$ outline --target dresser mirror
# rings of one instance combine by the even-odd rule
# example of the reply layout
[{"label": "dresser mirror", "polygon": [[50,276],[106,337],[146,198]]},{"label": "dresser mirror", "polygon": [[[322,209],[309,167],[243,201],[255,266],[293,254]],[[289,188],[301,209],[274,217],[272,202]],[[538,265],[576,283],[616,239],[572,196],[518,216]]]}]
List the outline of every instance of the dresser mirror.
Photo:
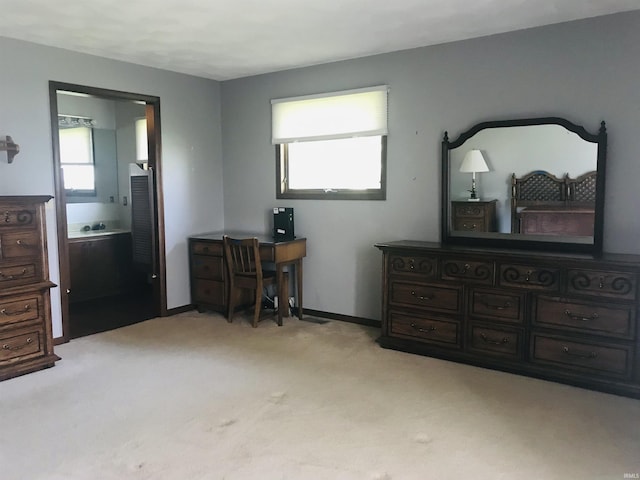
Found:
[{"label": "dresser mirror", "polygon": [[597,134],[588,133],[583,127],[561,118],[552,117],[484,122],[473,126],[451,142],[446,131],[442,144],[442,242],[448,244],[564,251],[598,254],[602,251],[602,242],[606,151],[606,129],[603,121]]}]

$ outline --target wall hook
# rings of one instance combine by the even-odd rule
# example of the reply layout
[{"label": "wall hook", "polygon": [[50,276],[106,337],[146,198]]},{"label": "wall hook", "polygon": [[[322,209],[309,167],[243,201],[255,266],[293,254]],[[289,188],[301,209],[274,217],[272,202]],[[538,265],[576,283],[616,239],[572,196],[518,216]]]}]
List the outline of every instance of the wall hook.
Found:
[{"label": "wall hook", "polygon": [[19,145],[13,142],[12,137],[7,135],[5,140],[0,140],[0,151],[7,151],[8,164],[12,164],[14,157],[18,154],[19,150]]}]

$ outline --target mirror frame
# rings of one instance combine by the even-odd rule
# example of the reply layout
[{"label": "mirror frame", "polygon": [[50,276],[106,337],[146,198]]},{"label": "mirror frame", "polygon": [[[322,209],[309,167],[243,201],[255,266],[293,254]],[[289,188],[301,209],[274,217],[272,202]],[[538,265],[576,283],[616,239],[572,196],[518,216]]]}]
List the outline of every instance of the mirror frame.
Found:
[{"label": "mirror frame", "polygon": [[[560,117],[532,118],[488,121],[477,124],[462,133],[454,141],[450,141],[446,130],[442,141],[441,190],[441,239],[443,244],[516,249],[539,250],[549,250],[597,255],[602,254],[604,215],[605,182],[607,139],[605,121],[601,122],[598,134],[591,134],[583,127]],[[474,236],[466,235],[456,235],[451,231],[449,187],[450,177],[450,151],[461,146],[469,139],[482,130],[494,128],[545,125],[550,124],[559,125],[576,134],[585,141],[597,144],[596,192],[593,242],[587,244],[583,243],[554,241],[551,236],[545,236],[540,240],[532,239],[532,236],[504,233],[497,233]]]}]

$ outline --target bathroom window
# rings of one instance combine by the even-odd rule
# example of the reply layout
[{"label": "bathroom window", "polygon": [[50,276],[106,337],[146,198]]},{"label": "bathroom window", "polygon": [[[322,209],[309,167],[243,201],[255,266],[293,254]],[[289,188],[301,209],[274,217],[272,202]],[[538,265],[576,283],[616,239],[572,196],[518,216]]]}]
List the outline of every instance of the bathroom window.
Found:
[{"label": "bathroom window", "polygon": [[95,172],[93,139],[92,128],[86,127],[59,128],[60,163],[63,170],[64,186],[67,195],[81,195],[92,196],[96,194],[95,185]]}]

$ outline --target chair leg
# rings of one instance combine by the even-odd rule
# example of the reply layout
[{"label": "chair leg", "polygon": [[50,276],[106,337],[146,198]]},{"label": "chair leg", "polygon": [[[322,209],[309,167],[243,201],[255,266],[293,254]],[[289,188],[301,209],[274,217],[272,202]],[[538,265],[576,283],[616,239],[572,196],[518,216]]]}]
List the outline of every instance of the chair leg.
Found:
[{"label": "chair leg", "polygon": [[263,286],[262,282],[258,281],[256,286],[255,295],[255,299],[254,316],[252,325],[255,329],[258,325],[261,308],[261,303],[263,290]]},{"label": "chair leg", "polygon": [[235,307],[235,300],[234,289],[232,284],[230,284],[229,287],[228,303],[227,320],[230,324],[231,323],[233,318]]}]

